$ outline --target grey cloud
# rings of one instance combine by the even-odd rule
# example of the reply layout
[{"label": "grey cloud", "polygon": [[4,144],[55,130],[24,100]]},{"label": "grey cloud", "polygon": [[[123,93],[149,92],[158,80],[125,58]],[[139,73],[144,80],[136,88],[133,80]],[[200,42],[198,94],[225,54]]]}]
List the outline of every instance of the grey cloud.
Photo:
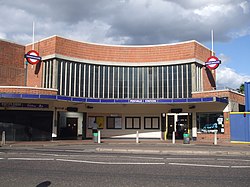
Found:
[{"label": "grey cloud", "polygon": [[29,43],[31,39],[32,27],[32,21],[36,21],[36,38],[39,39],[56,34],[90,42],[124,44],[149,44],[168,43],[174,41],[182,41],[194,39],[200,42],[205,42],[210,40],[210,30],[214,29],[217,41],[227,41],[233,36],[240,36],[241,33],[249,34],[249,31],[244,31],[250,28],[250,22],[249,18],[250,14],[249,7],[249,0],[188,0],[105,0],[26,0],[20,0],[10,1],[0,0],[0,24],[9,23],[5,26],[0,28],[1,36],[5,36],[11,40],[18,39],[16,42]]}]

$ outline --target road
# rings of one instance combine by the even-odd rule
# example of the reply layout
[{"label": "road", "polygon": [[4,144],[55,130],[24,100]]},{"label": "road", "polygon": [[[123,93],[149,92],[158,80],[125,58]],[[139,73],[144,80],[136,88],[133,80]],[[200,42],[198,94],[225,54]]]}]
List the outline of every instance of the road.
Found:
[{"label": "road", "polygon": [[84,150],[70,149],[70,147],[60,147],[56,148],[34,148],[4,149],[0,149],[0,186],[6,187],[19,186],[32,187],[36,186],[40,187],[47,186],[100,186],[104,187],[109,186],[186,186],[250,186],[250,157],[244,156],[213,156],[191,155],[187,156],[183,155],[170,155],[154,154],[150,155],[121,153],[117,154],[111,153],[98,153]]}]

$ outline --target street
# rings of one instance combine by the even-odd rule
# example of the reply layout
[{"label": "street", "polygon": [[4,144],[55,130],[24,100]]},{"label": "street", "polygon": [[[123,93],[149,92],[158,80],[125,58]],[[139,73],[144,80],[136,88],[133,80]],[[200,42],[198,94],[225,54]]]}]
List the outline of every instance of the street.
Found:
[{"label": "street", "polygon": [[108,186],[249,186],[250,182],[250,156],[237,156],[181,155],[144,154],[116,153],[101,153],[93,152],[82,149],[70,149],[70,146],[66,147],[62,147],[53,148],[29,148],[7,149],[0,149],[0,165],[1,169],[0,174],[1,186],[7,187],[10,186],[23,186],[27,187],[38,186]]}]

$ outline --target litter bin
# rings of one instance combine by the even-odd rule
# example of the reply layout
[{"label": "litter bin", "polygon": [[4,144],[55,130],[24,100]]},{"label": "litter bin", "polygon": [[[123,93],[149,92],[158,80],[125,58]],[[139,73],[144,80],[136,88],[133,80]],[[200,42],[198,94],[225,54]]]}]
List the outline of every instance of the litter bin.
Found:
[{"label": "litter bin", "polygon": [[98,143],[98,132],[93,132],[93,139],[94,143]]},{"label": "litter bin", "polygon": [[188,133],[184,133],[183,136],[183,143],[186,144],[190,144],[190,138]]}]

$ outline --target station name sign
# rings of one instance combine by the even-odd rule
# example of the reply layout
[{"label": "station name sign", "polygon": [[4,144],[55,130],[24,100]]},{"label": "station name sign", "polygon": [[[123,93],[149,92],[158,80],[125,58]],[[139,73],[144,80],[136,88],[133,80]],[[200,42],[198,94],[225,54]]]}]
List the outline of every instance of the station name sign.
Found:
[{"label": "station name sign", "polygon": [[49,108],[49,105],[47,104],[43,104],[27,103],[16,103],[2,102],[1,104],[0,102],[0,107],[4,107],[17,108]]},{"label": "station name sign", "polygon": [[157,101],[158,100],[154,100],[142,99],[133,99],[128,101],[130,102],[128,103],[156,103]]}]

